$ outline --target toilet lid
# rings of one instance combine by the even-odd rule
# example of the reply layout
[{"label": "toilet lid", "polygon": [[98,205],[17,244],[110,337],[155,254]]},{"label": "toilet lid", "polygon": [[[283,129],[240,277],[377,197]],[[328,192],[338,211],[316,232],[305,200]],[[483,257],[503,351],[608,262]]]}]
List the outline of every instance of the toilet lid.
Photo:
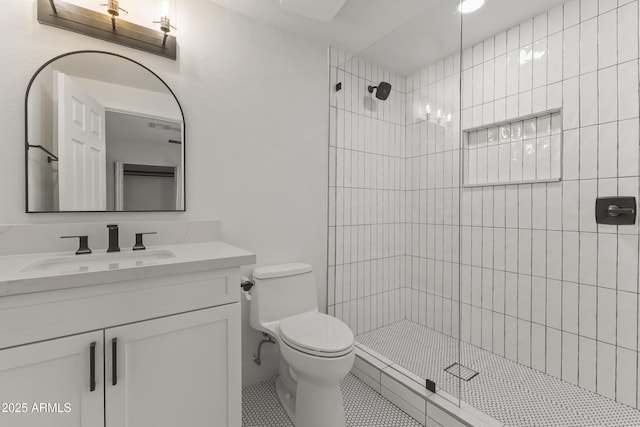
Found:
[{"label": "toilet lid", "polygon": [[280,323],[280,336],[289,345],[303,352],[329,357],[336,357],[349,352],[354,344],[354,335],[348,326],[340,320],[334,317],[318,312],[309,312],[292,316],[282,320]]}]

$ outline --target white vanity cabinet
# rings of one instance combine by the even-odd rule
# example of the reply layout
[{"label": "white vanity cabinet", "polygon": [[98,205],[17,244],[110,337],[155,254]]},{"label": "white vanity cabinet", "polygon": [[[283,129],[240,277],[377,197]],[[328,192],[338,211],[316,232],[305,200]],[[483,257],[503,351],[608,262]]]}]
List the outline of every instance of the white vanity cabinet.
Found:
[{"label": "white vanity cabinet", "polygon": [[[0,351],[0,425],[16,427],[67,427],[100,426],[103,422],[104,393],[103,384],[103,332],[99,331],[1,350]],[[92,388],[90,371],[93,366],[95,382]],[[91,353],[95,355],[91,366]]]},{"label": "white vanity cabinet", "polygon": [[241,400],[241,387],[238,377],[240,370],[240,325],[237,304],[219,307],[113,328],[105,331],[106,366],[105,399],[106,427],[143,426],[165,427],[186,426],[240,426]]},{"label": "white vanity cabinet", "polygon": [[[23,427],[174,427],[180,425],[198,427],[241,427],[240,280],[239,268],[224,268],[183,274],[9,296],[0,298],[0,405],[7,404],[7,412],[0,411],[0,426]],[[17,414],[15,405],[25,403],[25,411]],[[34,403],[38,410],[43,403],[43,413],[34,410]]]}]

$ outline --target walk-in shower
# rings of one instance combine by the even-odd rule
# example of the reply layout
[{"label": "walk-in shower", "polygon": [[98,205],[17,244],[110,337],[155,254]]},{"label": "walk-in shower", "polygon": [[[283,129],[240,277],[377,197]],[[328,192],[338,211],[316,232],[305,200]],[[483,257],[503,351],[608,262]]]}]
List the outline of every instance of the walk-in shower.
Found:
[{"label": "walk-in shower", "polygon": [[[460,14],[457,2],[425,2],[425,10],[363,51],[354,53],[331,48],[331,88],[341,82],[343,90],[330,92],[328,311],[350,325],[362,349],[423,385],[430,379],[441,394],[463,408],[467,404],[508,426],[640,426],[638,335],[638,277],[639,231],[637,223],[625,225],[598,224],[595,217],[596,198],[626,196],[638,199],[640,158],[638,89],[639,23],[638,1],[577,0],[561,1],[488,0],[477,12]],[[391,83],[388,99],[369,109],[367,88],[383,80]]]}]

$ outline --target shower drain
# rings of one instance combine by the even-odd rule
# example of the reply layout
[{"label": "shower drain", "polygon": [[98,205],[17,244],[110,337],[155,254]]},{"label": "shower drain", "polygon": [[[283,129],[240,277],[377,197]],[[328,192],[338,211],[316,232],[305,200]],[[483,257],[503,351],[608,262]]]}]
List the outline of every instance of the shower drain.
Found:
[{"label": "shower drain", "polygon": [[444,369],[448,373],[452,375],[465,381],[469,381],[479,374],[478,372],[456,362]]}]

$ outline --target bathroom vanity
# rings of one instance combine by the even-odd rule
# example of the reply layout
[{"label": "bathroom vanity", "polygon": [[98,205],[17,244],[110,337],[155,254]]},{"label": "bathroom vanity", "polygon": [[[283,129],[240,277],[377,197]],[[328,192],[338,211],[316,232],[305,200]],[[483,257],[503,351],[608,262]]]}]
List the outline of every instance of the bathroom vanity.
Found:
[{"label": "bathroom vanity", "polygon": [[34,254],[0,257],[0,425],[37,427],[152,426],[156,427],[195,426],[241,426],[240,289],[240,266],[255,263],[255,255],[221,242],[173,244],[137,252],[129,250],[110,255],[100,251],[90,255]]},{"label": "bathroom vanity", "polygon": [[[240,266],[256,263],[254,254],[217,241],[215,220],[205,223],[172,221],[168,223],[129,223],[121,230],[122,246],[135,249],[119,250],[117,225],[109,224],[109,248],[91,252],[90,248],[106,248],[104,224],[40,224],[0,226],[0,282],[0,426],[23,427],[151,427],[200,426],[241,427]],[[25,101],[26,212],[58,212],[185,211],[185,139],[183,110],[170,87],[148,67],[113,52],[81,51],[62,54],[44,63],[30,80]],[[38,253],[70,248],[71,240],[60,241],[60,237],[80,237],[77,253]],[[141,236],[158,232],[151,242],[164,244],[145,249]]]}]

